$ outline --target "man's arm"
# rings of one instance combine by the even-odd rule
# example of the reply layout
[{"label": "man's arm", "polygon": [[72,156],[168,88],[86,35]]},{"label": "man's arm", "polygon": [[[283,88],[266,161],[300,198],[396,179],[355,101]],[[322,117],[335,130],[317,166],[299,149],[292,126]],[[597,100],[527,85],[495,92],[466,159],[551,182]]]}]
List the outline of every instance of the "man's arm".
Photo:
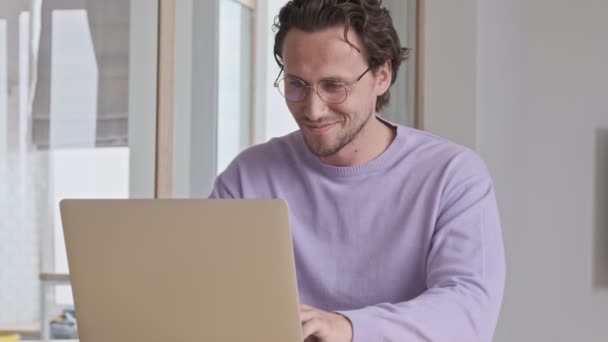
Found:
[{"label": "man's arm", "polygon": [[353,342],[370,341],[491,341],[500,309],[505,279],[505,265],[503,244],[499,218],[493,187],[489,175],[472,175],[453,180],[445,189],[427,261],[427,290],[419,296],[409,301],[398,303],[383,303],[357,310],[339,311],[353,323]]},{"label": "man's arm", "polygon": [[[241,190],[235,188],[237,184],[233,182],[240,178],[238,176],[237,169],[234,165],[230,165],[226,170],[215,179],[212,191],[207,198],[214,199],[225,199],[242,198],[242,194],[237,193]],[[225,177],[233,181],[232,187],[227,186],[227,185],[224,181]]]}]

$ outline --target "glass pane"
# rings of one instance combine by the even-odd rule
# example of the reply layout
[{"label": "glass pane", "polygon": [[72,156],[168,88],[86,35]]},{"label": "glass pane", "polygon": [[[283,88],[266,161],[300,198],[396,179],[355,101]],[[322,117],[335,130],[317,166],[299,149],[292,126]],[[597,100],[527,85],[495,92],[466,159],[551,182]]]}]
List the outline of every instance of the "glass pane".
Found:
[{"label": "glass pane", "polygon": [[217,171],[221,172],[239,152],[250,144],[250,121],[252,109],[251,95],[252,91],[252,35],[253,29],[252,10],[233,0],[221,0],[220,5],[219,42],[219,80],[218,122]]},{"label": "glass pane", "polygon": [[217,173],[224,169],[238,153],[251,144],[251,120],[253,112],[252,96],[253,34],[253,10],[234,0],[197,1],[193,0],[176,0],[174,135],[173,145],[173,197],[207,197]]},{"label": "glass pane", "polygon": [[[58,204],[62,198],[126,198],[130,196],[144,197],[153,194],[154,144],[154,125],[139,124],[146,121],[155,122],[155,87],[137,87],[138,83],[155,83],[156,60],[141,60],[138,69],[132,70],[129,63],[137,55],[156,55],[156,45],[145,45],[147,37],[132,37],[131,33],[146,21],[140,18],[133,24],[137,0],[75,1],[12,0],[0,2],[0,43],[0,331],[4,326],[43,321],[42,326],[32,325],[23,337],[39,337],[41,329],[48,331],[47,319],[73,304],[68,280],[58,282],[42,281],[48,290],[41,291],[41,278],[69,273]],[[130,181],[134,171],[149,182]],[[156,29],[143,31],[155,42]],[[146,78],[142,79],[141,65],[149,65]],[[66,337],[51,328],[52,337]]]}]

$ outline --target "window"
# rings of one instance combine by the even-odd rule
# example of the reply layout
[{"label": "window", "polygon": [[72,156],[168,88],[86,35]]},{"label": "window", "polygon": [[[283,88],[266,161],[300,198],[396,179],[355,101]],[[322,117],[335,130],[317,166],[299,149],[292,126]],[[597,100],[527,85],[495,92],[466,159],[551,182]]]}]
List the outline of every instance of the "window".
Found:
[{"label": "window", "polygon": [[[57,202],[64,198],[101,198],[152,197],[154,192],[154,154],[156,77],[156,13],[153,2],[146,0],[67,1],[16,0],[0,2],[0,64],[0,227],[0,327],[11,324],[45,320],[73,301],[69,286],[59,286],[40,292],[41,273],[55,275],[69,272]],[[48,325],[43,324],[42,329],[48,332]],[[44,310],[49,314],[41,319]]]}]

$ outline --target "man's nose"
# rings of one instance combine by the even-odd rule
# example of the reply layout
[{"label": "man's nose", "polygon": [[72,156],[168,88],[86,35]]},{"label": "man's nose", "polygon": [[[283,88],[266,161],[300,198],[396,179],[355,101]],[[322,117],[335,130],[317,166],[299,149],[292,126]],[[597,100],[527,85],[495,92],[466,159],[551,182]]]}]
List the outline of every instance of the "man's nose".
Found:
[{"label": "man's nose", "polygon": [[304,114],[307,119],[311,121],[316,121],[327,115],[328,110],[328,106],[326,102],[322,100],[319,94],[313,89],[311,89],[304,100],[306,104],[304,110]]}]

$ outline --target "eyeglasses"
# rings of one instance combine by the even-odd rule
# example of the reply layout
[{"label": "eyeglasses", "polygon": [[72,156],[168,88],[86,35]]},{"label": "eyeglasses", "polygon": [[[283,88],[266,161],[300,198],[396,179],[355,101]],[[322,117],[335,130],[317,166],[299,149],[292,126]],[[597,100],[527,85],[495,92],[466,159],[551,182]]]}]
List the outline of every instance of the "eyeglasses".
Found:
[{"label": "eyeglasses", "polygon": [[310,86],[300,79],[292,77],[286,77],[279,79],[280,76],[283,71],[282,67],[279,75],[273,84],[279,91],[282,96],[289,101],[298,102],[304,100],[308,94],[308,89],[313,89],[324,102],[332,104],[339,104],[344,102],[347,98],[348,94],[363,77],[372,67],[370,66],[354,81],[350,83],[345,83],[337,80],[327,79],[321,80],[314,86]]}]

